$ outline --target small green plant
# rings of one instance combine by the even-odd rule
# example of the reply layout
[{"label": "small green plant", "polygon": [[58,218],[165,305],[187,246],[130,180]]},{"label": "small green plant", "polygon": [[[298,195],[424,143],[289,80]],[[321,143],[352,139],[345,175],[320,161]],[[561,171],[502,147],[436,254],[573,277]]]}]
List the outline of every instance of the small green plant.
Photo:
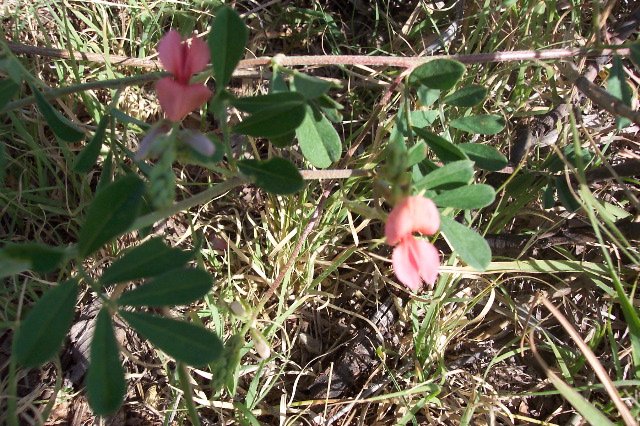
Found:
[{"label": "small green plant", "polygon": [[[102,154],[103,164],[97,184],[88,188],[92,202],[71,208],[81,213],[75,244],[52,246],[33,242],[7,243],[0,250],[0,279],[25,273],[44,274],[59,273],[58,283],[40,295],[25,315],[14,323],[10,380],[15,380],[16,368],[36,368],[56,357],[73,322],[80,294],[89,292],[101,302],[92,339],[86,385],[89,403],[96,414],[106,416],[115,413],[124,401],[127,383],[114,327],[119,318],[146,341],[178,362],[178,376],[192,423],[199,424],[185,366],[209,366],[212,393],[237,396],[242,360],[252,345],[262,361],[275,356],[269,342],[278,327],[305,299],[294,294],[292,307],[278,306],[280,319],[263,330],[257,323],[268,299],[290,271],[286,268],[255,307],[236,301],[229,304],[211,292],[215,281],[202,265],[201,234],[192,251],[170,247],[162,237],[148,237],[150,226],[240,186],[253,185],[282,201],[316,189],[307,184],[304,167],[320,169],[340,168],[348,142],[336,128],[346,109],[331,96],[339,84],[301,72],[277,56],[272,59],[268,93],[238,97],[229,85],[247,47],[249,30],[237,12],[225,5],[216,9],[206,41],[170,30],[162,37],[157,48],[164,71],[104,81],[104,87],[116,88],[108,105],[89,108],[96,126],[91,136],[51,104],[56,97],[90,89],[82,84],[52,90],[23,67],[0,40],[0,112],[7,113],[26,99],[13,99],[27,88],[35,104],[79,177],[95,169]],[[570,143],[545,160],[535,176],[521,175],[501,187],[515,202],[485,221],[479,211],[496,204],[496,188],[481,181],[483,173],[503,171],[509,161],[499,150],[478,140],[486,135],[500,135],[507,125],[503,115],[493,113],[488,86],[463,83],[467,66],[451,58],[438,58],[406,66],[407,72],[398,79],[399,103],[390,115],[379,146],[374,143],[372,159],[362,174],[374,207],[345,199],[346,208],[385,224],[386,243],[393,247],[391,262],[396,279],[413,293],[406,313],[413,332],[413,350],[419,370],[431,369],[444,344],[431,334],[444,301],[466,298],[453,293],[457,277],[445,270],[463,263],[466,271],[503,273],[517,263],[520,272],[576,272],[576,261],[494,263],[490,246],[480,230],[502,229],[526,203],[542,194],[543,206],[550,210],[558,201],[569,213],[584,209],[597,229],[596,213],[610,221],[630,216],[611,204],[599,203],[583,185],[576,192],[562,173],[568,165],[583,175],[587,166],[600,161],[596,152]],[[125,87],[153,81],[164,117],[155,123],[140,122],[117,107]],[[618,298],[631,331],[633,365],[638,365],[638,316],[614,270],[612,259],[605,253],[606,268],[595,271],[601,274],[611,272],[613,285],[601,284],[610,296]],[[193,303],[208,296],[212,311],[223,310],[236,322],[223,339],[223,326],[207,324],[194,315],[187,319],[168,316],[169,309]],[[176,175],[176,165],[195,165],[218,174],[224,180],[193,196],[178,196],[181,177]],[[606,82],[609,93],[629,107],[633,96],[620,58],[616,57]],[[138,238],[98,274],[83,267],[103,251],[110,251],[119,237],[135,232]],[[243,402],[233,403],[244,423],[258,423],[252,412],[264,395],[257,391],[261,377],[256,373]],[[420,370],[417,391],[425,395],[400,418],[403,425],[439,393],[440,385],[426,382]],[[581,411],[596,419],[605,417],[559,379],[552,382]],[[115,134],[116,126],[133,127],[142,140],[132,153]],[[202,120],[215,120],[220,131],[206,133],[185,117],[202,109]],[[340,253],[313,283],[332,274],[357,248],[351,247]],[[0,183],[4,182],[8,153],[0,143]],[[9,419],[16,424],[16,390],[8,399]],[[435,244],[445,242],[452,255],[443,260]],[[632,122],[617,116],[615,125],[620,130]],[[240,153],[234,146],[238,140],[253,147]],[[631,47],[632,60],[638,63],[638,43]],[[86,140],[77,155],[68,147]],[[257,150],[255,140],[268,146]],[[373,235],[375,246],[383,234]],[[439,337],[452,338],[445,330]]]}]

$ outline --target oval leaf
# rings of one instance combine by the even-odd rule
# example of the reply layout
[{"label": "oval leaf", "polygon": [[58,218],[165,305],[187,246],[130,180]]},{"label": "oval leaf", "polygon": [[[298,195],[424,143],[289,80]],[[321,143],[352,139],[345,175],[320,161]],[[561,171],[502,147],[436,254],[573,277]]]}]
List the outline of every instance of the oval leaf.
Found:
[{"label": "oval leaf", "polygon": [[437,89],[433,89],[423,86],[422,86],[417,89],[418,105],[422,107],[428,107],[432,105],[439,99],[441,91]]},{"label": "oval leaf", "polygon": [[123,294],[118,300],[119,305],[138,306],[160,306],[183,305],[190,303],[203,297],[211,288],[213,283],[210,275],[206,272],[200,269],[184,269],[175,269],[158,276],[151,281]]},{"label": "oval leaf", "polygon": [[244,54],[244,50],[248,39],[248,31],[246,26],[238,14],[231,8],[225,6],[218,8],[208,39],[208,43],[211,55],[215,80],[218,88],[226,87],[229,82],[237,64]]},{"label": "oval leaf", "polygon": [[453,143],[442,137],[425,130],[413,126],[413,130],[417,136],[425,140],[425,141],[433,151],[437,157],[445,163],[460,160],[466,160],[468,159],[465,153]]},{"label": "oval leaf", "polygon": [[449,163],[432,171],[414,184],[417,190],[427,190],[453,184],[468,184],[472,178],[473,174],[473,162],[468,160],[462,160]]},{"label": "oval leaf", "polygon": [[503,169],[508,164],[508,160],[502,153],[492,146],[484,144],[472,143],[462,143],[457,145],[479,168],[490,171],[497,171]]},{"label": "oval leaf", "polygon": [[129,251],[123,256],[112,264],[104,273],[101,279],[102,284],[107,285],[115,283],[136,280],[142,278],[153,277],[183,266],[191,259],[191,253],[175,248],[167,247],[160,238],[154,238]]},{"label": "oval leaf", "polygon": [[279,157],[275,157],[266,161],[252,160],[242,160],[238,162],[238,167],[243,174],[253,178],[254,183],[259,187],[269,192],[276,194],[287,194],[294,193],[302,189],[304,183],[301,175],[294,165],[287,160]]},{"label": "oval leaf", "polygon": [[462,209],[474,209],[486,207],[495,201],[495,190],[491,186],[484,184],[475,184],[473,185],[468,185],[454,189],[441,192],[438,196],[433,197],[433,201],[440,207],[450,207]]},{"label": "oval leaf", "polygon": [[106,128],[109,121],[109,116],[105,115],[101,119],[94,135],[91,140],[78,156],[75,162],[74,170],[79,173],[88,173],[96,162],[105,138]]},{"label": "oval leaf", "polygon": [[16,334],[14,347],[16,359],[20,364],[26,367],[36,367],[43,364],[54,356],[60,348],[66,334],[70,328],[74,315],[78,291],[78,285],[77,280],[71,279],[47,291],[40,299],[22,322]]},{"label": "oval leaf", "polygon": [[30,86],[38,107],[54,134],[66,142],[76,142],[83,138],[84,133],[75,127],[73,123],[63,116],[56,110],[53,107],[38,90]]},{"label": "oval leaf", "polygon": [[568,211],[573,212],[577,211],[581,206],[574,196],[567,183],[564,175],[556,176],[555,184],[557,190],[558,198],[562,204]]},{"label": "oval leaf", "polygon": [[106,308],[102,308],[97,317],[91,347],[91,361],[87,375],[87,389],[89,402],[95,414],[102,416],[114,413],[123,402],[126,389],[124,371],[120,360],[118,345],[115,336],[111,316]]},{"label": "oval leaf", "polygon": [[295,71],[294,74],[294,83],[295,91],[303,95],[305,99],[316,99],[327,93],[332,86],[331,82]]},{"label": "oval leaf", "polygon": [[[296,129],[303,121],[305,117],[305,108],[303,102],[297,100],[295,101],[283,102],[263,108],[258,110],[235,126],[233,130],[238,133],[256,137],[276,138],[286,134]],[[266,96],[279,96],[285,93],[265,95]]]},{"label": "oval leaf", "polygon": [[446,216],[441,216],[441,230],[452,250],[456,251],[465,263],[479,271],[484,271],[491,261],[491,250],[488,244],[484,238],[474,230],[471,229]]},{"label": "oval leaf", "polygon": [[444,103],[454,106],[463,107],[472,107],[482,102],[486,96],[487,90],[485,87],[477,85],[470,85],[465,87],[464,87],[447,96],[443,100]]},{"label": "oval leaf", "polygon": [[161,350],[177,360],[193,366],[200,366],[211,362],[219,358],[223,351],[223,346],[221,341],[215,334],[204,328],[190,323],[143,313],[120,311],[120,315],[138,332]]},{"label": "oval leaf", "polygon": [[502,117],[495,115],[472,115],[474,116],[461,117],[450,122],[451,127],[473,134],[483,134],[490,135],[498,133],[503,130],[505,126],[505,122]]},{"label": "oval leaf", "polygon": [[340,158],[342,148],[340,137],[331,123],[326,117],[307,105],[303,123],[296,130],[296,135],[302,152],[305,158],[314,166],[318,168],[325,168],[329,166]]},{"label": "oval leaf", "polygon": [[52,272],[65,258],[65,250],[61,248],[48,246],[43,244],[33,243],[24,243],[22,244],[7,244],[0,252],[0,258],[11,258],[17,261],[24,261],[29,265],[27,269],[40,273]]},{"label": "oval leaf", "polygon": [[[612,95],[623,102],[626,106],[631,107],[631,103],[633,95],[633,91],[626,81],[626,75],[620,56],[615,55],[613,59],[613,63],[610,70],[610,74],[607,80],[607,91]],[[616,125],[618,130],[628,126],[631,122],[628,118],[616,116]]]},{"label": "oval leaf", "polygon": [[453,87],[465,72],[465,66],[460,62],[448,59],[434,59],[415,68],[409,77],[409,84],[415,86],[421,85],[432,89],[447,90]]},{"label": "oval leaf", "polygon": [[231,99],[230,103],[238,110],[252,114],[263,110],[280,106],[283,104],[290,104],[300,106],[304,106],[304,98],[301,94],[293,92],[276,92],[263,95]]},{"label": "oval leaf", "polygon": [[88,209],[84,223],[80,231],[78,247],[80,257],[86,257],[98,249],[113,238],[126,231],[136,218],[139,209],[141,204],[144,191],[144,184],[136,175],[128,175],[110,184],[99,191]]}]

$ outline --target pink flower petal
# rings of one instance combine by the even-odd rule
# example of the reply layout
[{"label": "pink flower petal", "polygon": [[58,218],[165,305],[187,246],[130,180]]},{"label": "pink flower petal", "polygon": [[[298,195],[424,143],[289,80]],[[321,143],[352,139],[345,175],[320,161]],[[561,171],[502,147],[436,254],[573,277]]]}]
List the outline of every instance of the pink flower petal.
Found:
[{"label": "pink flower petal", "polygon": [[417,291],[422,287],[423,281],[427,283],[430,289],[432,288],[436,280],[440,263],[439,253],[435,247],[426,241],[417,239],[413,237],[408,237],[401,241],[393,250],[392,259],[395,274],[399,281],[412,290]]},{"label": "pink flower petal", "polygon": [[199,38],[194,37],[185,42],[188,46],[184,60],[184,66],[183,70],[185,75],[188,75],[190,79],[192,75],[205,69],[210,61],[210,52],[207,43]]},{"label": "pink flower petal", "polygon": [[171,30],[163,36],[158,45],[158,50],[159,58],[164,68],[175,76],[181,75],[183,68],[184,58],[182,46],[182,39],[179,33],[175,30]]},{"label": "pink flower petal", "polygon": [[385,232],[388,244],[393,245],[398,244],[401,240],[415,232],[430,235],[434,234],[438,229],[440,225],[440,217],[436,206],[431,200],[421,196],[411,196],[404,199],[394,207],[387,219],[385,227]]},{"label": "pink flower petal", "polygon": [[430,199],[420,196],[413,197],[410,197],[412,200],[411,208],[413,212],[414,224],[413,232],[418,232],[425,235],[432,235],[436,233],[440,226],[440,214],[434,202]]},{"label": "pink flower petal", "polygon": [[174,122],[178,122],[184,119],[185,116],[198,108],[207,101],[211,97],[212,93],[204,84],[184,85],[170,78],[166,77],[159,80],[156,85],[156,90],[160,104],[168,119]]}]

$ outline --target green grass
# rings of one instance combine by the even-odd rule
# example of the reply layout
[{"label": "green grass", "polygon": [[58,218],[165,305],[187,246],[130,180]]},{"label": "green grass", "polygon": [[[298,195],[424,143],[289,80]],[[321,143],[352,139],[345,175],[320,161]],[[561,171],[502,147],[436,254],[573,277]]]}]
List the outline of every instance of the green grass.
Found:
[{"label": "green grass", "polygon": [[[204,323],[227,341],[236,333],[255,328],[270,347],[269,359],[261,359],[249,334],[235,347],[237,358],[189,372],[197,412],[213,422],[233,419],[234,424],[279,424],[278,415],[288,424],[335,416],[335,424],[423,424],[477,424],[484,422],[564,425],[574,417],[622,419],[580,350],[544,308],[532,305],[540,291],[567,317],[595,353],[633,414],[639,416],[640,327],[636,291],[640,261],[637,244],[618,230],[623,213],[637,215],[638,184],[635,180],[584,183],[584,164],[573,164],[565,157],[567,145],[594,152],[592,164],[615,163],[624,153],[610,131],[580,126],[574,117],[560,127],[557,149],[545,147],[530,152],[527,163],[497,189],[496,203],[461,219],[482,233],[526,235],[529,243],[515,250],[495,255],[486,272],[478,273],[449,252],[444,252],[443,271],[433,291],[411,294],[394,279],[384,238],[380,192],[371,178],[348,178],[334,186],[316,224],[287,271],[303,230],[322,197],[322,184],[313,180],[296,196],[272,196],[236,181],[220,184],[229,169],[213,170],[176,164],[179,206],[145,216],[136,223],[149,225],[160,219],[172,218],[161,232],[168,244],[191,248],[203,237],[196,261],[214,275],[214,288],[204,301],[171,313]],[[6,39],[26,44],[105,54],[106,64],[22,56],[20,62],[42,89],[118,78],[117,85],[58,97],[53,106],[92,133],[118,88],[145,71],[109,62],[109,54],[144,58],[155,53],[157,41],[171,27],[203,33],[211,19],[213,2],[74,2],[66,4],[43,1],[7,5],[2,33]],[[116,156],[109,177],[135,168],[127,157],[145,133],[138,125],[117,120],[110,127],[97,166],[85,176],[73,172],[74,160],[87,141],[69,145],[56,139],[34,106],[25,104],[1,117],[0,140],[8,154],[4,184],[0,191],[0,241],[37,241],[61,247],[76,243],[82,215],[103,175],[108,153]],[[311,0],[299,3],[275,2],[261,10],[254,1],[235,4],[251,29],[247,57],[310,54],[372,54],[413,55],[424,47],[425,38],[448,26],[451,14],[431,11],[426,2],[364,2],[367,13],[346,2]],[[464,53],[574,46],[595,34],[590,14],[576,13],[592,4],[576,1],[571,9],[557,11],[554,2],[524,1],[508,7],[507,2],[489,1],[467,3],[461,29],[449,50]],[[408,91],[397,90],[386,105],[379,105],[385,89],[356,87],[364,76],[382,82],[392,82],[399,71],[344,66],[307,69],[308,74],[343,79],[343,87],[330,93],[345,106],[343,122],[336,126],[344,144],[343,155],[364,134],[358,149],[340,168],[378,170],[385,160],[389,130],[400,105],[416,106]],[[468,66],[463,82],[487,86],[490,96],[473,112],[502,115],[513,122],[543,113],[572,90],[549,65],[531,62]],[[336,399],[309,400],[303,392],[319,374],[340,362],[337,356],[360,330],[376,335],[368,320],[387,297],[398,303],[398,318],[359,387]],[[129,389],[143,390],[126,401],[129,413],[146,403],[153,409],[148,421],[184,425],[190,418],[175,364],[162,353],[146,350],[139,359],[162,366],[162,371],[141,368],[127,358],[124,369],[141,373],[128,379]],[[47,288],[80,268],[71,262],[57,273],[41,276],[22,274],[5,279],[0,294],[0,342],[9,341],[14,327]],[[542,192],[552,175],[547,166],[553,156],[559,157],[561,168],[582,183],[573,193],[582,208],[571,213],[557,201],[553,209],[543,209]],[[161,114],[151,84],[124,87],[117,107],[133,119],[152,124]],[[45,405],[29,386],[28,371],[17,368],[17,411],[26,420]],[[129,234],[82,264],[91,276],[98,276],[120,250],[134,245],[136,238]],[[477,139],[507,154],[514,137],[512,125],[500,134]],[[567,235],[575,225],[590,229],[590,240],[545,245],[549,237]],[[454,142],[471,142],[469,135],[445,126],[457,114],[442,113],[431,131],[449,132]],[[246,95],[265,91],[267,80],[234,80],[233,89]],[[241,144],[241,153],[268,155],[284,152],[261,141]],[[533,326],[537,349],[556,376],[550,378],[532,355],[527,335]],[[61,390],[60,366],[45,368],[50,389]],[[614,123],[607,113],[585,104],[583,114],[598,113],[607,124]],[[192,126],[215,132],[218,126],[208,118]],[[3,378],[0,393],[12,399],[16,390]],[[242,302],[248,311],[244,317],[231,312],[233,302]],[[7,377],[7,355],[0,351],[0,376]],[[285,271],[281,284],[267,300],[268,287]],[[285,154],[307,169],[298,151]],[[227,241],[228,250],[218,250],[216,237]],[[64,393],[64,397],[77,402],[83,393]],[[355,405],[337,417],[336,412],[354,401]],[[7,399],[0,399],[0,413],[6,413]],[[17,99],[30,95],[24,85]],[[91,302],[88,290],[79,303]],[[478,173],[475,181],[483,182],[487,174]],[[60,415],[54,406],[49,419]],[[413,11],[419,19],[408,21]]]}]

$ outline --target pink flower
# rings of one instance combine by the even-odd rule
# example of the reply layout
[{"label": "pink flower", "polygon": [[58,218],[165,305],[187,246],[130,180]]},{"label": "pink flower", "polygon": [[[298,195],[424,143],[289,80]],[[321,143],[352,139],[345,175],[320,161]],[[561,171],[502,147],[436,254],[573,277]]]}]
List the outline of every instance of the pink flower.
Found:
[{"label": "pink flower", "polygon": [[159,101],[168,119],[174,122],[179,122],[188,114],[203,104],[211,97],[212,93],[204,84],[190,84],[190,80],[193,75],[205,69],[210,59],[210,55],[207,43],[195,37],[184,41],[176,30],[170,30],[159,42],[158,49],[160,61],[166,70],[173,74],[173,77],[166,77],[159,80],[156,85],[156,89]]},{"label": "pink flower", "polygon": [[405,285],[414,291],[420,289],[425,281],[431,288],[436,280],[440,263],[439,254],[435,246],[424,240],[417,239],[413,236],[414,232],[430,235],[436,233],[440,225],[440,217],[436,206],[431,200],[421,196],[411,196],[404,199],[394,207],[388,217],[385,228],[385,232],[388,244],[396,246],[393,251],[392,261],[397,278]]}]

